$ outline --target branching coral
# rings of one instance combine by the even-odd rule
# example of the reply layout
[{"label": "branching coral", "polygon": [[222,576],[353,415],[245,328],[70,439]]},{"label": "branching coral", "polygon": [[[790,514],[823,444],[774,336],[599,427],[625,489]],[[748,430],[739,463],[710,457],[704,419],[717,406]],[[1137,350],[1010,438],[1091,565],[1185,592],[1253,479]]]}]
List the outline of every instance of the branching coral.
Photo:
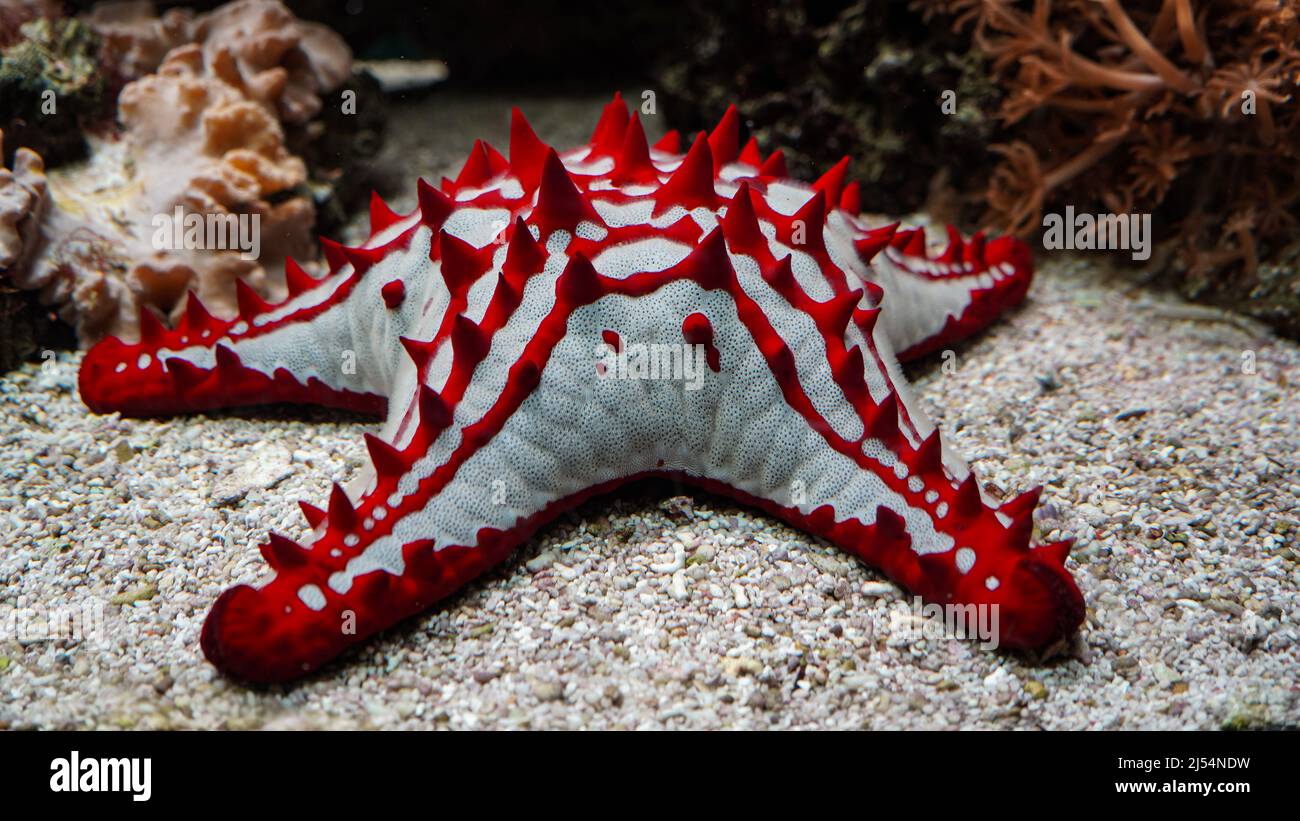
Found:
[{"label": "branching coral", "polygon": [[1044,208],[1107,206],[1154,214],[1158,236],[1169,244],[1174,263],[1204,286],[1225,271],[1251,275],[1262,255],[1292,241],[1300,189],[1300,118],[1294,98],[1300,75],[1300,20],[1295,4],[1270,0],[1155,0],[1121,3],[1117,0],[936,0],[916,3],[929,15],[944,13],[992,57],[993,70],[1007,90],[1000,115],[1008,141],[993,147],[1002,159],[988,181],[987,200],[993,226],[1023,234],[1038,228]]}]

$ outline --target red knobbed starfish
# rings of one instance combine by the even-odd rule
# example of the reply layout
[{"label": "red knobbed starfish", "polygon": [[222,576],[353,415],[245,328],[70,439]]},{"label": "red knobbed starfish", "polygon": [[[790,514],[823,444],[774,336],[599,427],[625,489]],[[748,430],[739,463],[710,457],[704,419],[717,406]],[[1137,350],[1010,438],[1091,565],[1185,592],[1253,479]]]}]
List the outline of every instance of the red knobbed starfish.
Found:
[{"label": "red knobbed starfish", "polygon": [[558,155],[514,112],[508,158],[477,142],[457,180],[418,186],[418,209],[402,217],[374,198],[371,238],[357,249],[325,244],[331,273],[316,281],[291,264],[288,301],[271,306],[241,284],[237,319],[213,319],[193,297],[175,330],[146,312],[138,345],[109,338],[87,353],[80,375],[81,396],[94,411],[155,415],[273,402],[311,402],[387,415],[380,435],[365,435],[374,467],[354,494],[335,485],[326,511],[301,503],[314,534],[305,546],[273,533],[261,549],[275,576],[260,587],[234,586],[216,601],[202,630],[202,650],[221,671],[256,682],[284,681],[314,670],[356,642],[429,607],[499,561],[556,514],[637,477],[664,474],[737,499],[835,543],[931,602],[998,605],[1002,645],[1038,649],[1072,633],[1084,617],[1083,599],[1063,566],[1069,543],[1029,546],[1038,489],[995,506],[910,396],[895,355],[916,356],[970,333],[1024,296],[1032,275],[1030,252],[1014,238],[964,240],[950,228],[947,249],[932,255],[923,231],[863,224],[857,184],[846,184],[847,157],[811,186],[787,179],[781,152],[764,157],[753,140],[741,148],[735,108],[682,156],[675,132],[649,147],[640,123],[617,96],[604,112],[588,145]]}]

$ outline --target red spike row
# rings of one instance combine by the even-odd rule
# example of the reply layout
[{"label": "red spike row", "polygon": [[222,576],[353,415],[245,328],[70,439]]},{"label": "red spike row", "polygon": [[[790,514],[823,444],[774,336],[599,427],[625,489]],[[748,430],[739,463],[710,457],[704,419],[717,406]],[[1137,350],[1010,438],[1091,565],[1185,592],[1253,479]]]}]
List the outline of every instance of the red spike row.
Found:
[{"label": "red spike row", "polygon": [[235,282],[236,300],[239,314],[241,319],[248,320],[268,310],[270,306],[243,278],[236,278]]},{"label": "red spike row", "polygon": [[1036,508],[1042,492],[1042,486],[1036,486],[1012,499],[1003,502],[997,510],[1009,518],[1016,519],[1026,514],[1032,515],[1032,511]]},{"label": "red spike row", "polygon": [[392,477],[399,476],[405,472],[407,468],[406,461],[401,452],[392,445],[369,433],[365,433],[364,440],[369,454],[378,474],[382,477]]},{"label": "red spike row", "polygon": [[763,161],[757,138],[752,136],[741,151],[738,158],[739,162],[749,165],[757,169],[762,165]]},{"label": "red spike row", "polygon": [[519,179],[525,190],[531,192],[537,188],[547,154],[552,149],[540,140],[518,108],[513,108],[509,149],[509,163],[513,172]]},{"label": "red spike row", "polygon": [[492,173],[492,178],[510,170],[510,163],[500,152],[489,143],[485,141],[483,144],[483,148],[488,161],[489,168]]},{"label": "red spike row", "polygon": [[521,280],[508,274],[504,270],[497,275],[496,286],[490,304],[490,310],[503,312],[506,316],[512,314],[521,302],[523,294],[523,284]]},{"label": "red spike row", "polygon": [[314,530],[326,519],[326,512],[319,508],[304,501],[299,501],[299,507],[310,528]]},{"label": "red spike row", "polygon": [[651,161],[648,144],[638,116],[634,116],[626,129],[623,143],[611,179],[616,185],[659,183],[658,172]]},{"label": "red spike row", "polygon": [[725,289],[734,280],[734,271],[728,254],[723,232],[720,225],[700,240],[696,248],[677,267],[683,275],[706,289]]},{"label": "red spike row", "polygon": [[1031,550],[1031,556],[1041,556],[1055,563],[1059,566],[1064,566],[1065,562],[1069,555],[1073,545],[1073,539],[1068,539],[1050,543]]},{"label": "red spike row", "polygon": [[900,224],[896,222],[869,231],[854,240],[854,246],[863,262],[868,263],[885,247],[890,244]]},{"label": "red spike row", "polygon": [[209,336],[215,330],[216,322],[193,291],[188,291],[184,312],[178,327],[183,335],[199,337]]},{"label": "red spike row", "polygon": [[420,341],[404,336],[399,336],[399,340],[416,367],[418,373],[423,374],[436,353],[438,345],[437,340]]},{"label": "red spike row", "polygon": [[736,107],[733,103],[727,109],[718,124],[710,134],[708,140],[713,162],[715,173],[736,160],[739,152],[739,115]]},{"label": "red spike row", "polygon": [[985,264],[985,247],[986,239],[983,231],[979,231],[967,242],[963,251],[963,261],[971,264],[977,268],[982,268]]},{"label": "red spike row", "polygon": [[814,190],[822,191],[826,195],[827,203],[839,203],[846,180],[851,157],[845,156],[821,176],[813,185]]},{"label": "red spike row", "polygon": [[863,290],[853,290],[836,295],[826,302],[816,303],[812,306],[813,317],[824,337],[837,339],[841,338],[863,295]]},{"label": "red spike row", "polygon": [[954,554],[950,552],[924,554],[916,557],[916,562],[921,578],[922,590],[931,591],[952,591],[957,583],[960,573],[953,558]]},{"label": "red spike row", "polygon": [[421,431],[429,431],[432,438],[450,425],[453,419],[453,413],[450,407],[438,392],[428,385],[421,384],[418,393],[419,423]]},{"label": "red spike row", "polygon": [[[824,228],[826,220],[826,199],[824,191],[817,191],[796,213],[787,220],[785,226],[779,226],[778,237],[789,246],[808,253],[825,252]],[[795,237],[796,229],[802,225],[802,237]]]},{"label": "red spike row", "polygon": [[870,304],[878,308],[882,304],[884,297],[884,292],[882,288],[874,282],[868,281],[862,282],[862,288],[866,294]]},{"label": "red spike row", "polygon": [[877,506],[875,521],[871,527],[872,531],[872,540],[880,546],[885,551],[890,551],[890,546],[910,546],[911,538],[907,530],[906,522],[901,515],[882,504]]},{"label": "red spike row", "polygon": [[760,351],[768,363],[770,369],[779,385],[788,385],[797,383],[798,377],[795,357],[786,344],[779,336],[774,334],[769,337],[765,336],[759,343]]},{"label": "red spike row", "polygon": [[734,252],[752,255],[768,249],[766,237],[762,234],[752,199],[754,195],[747,182],[742,180],[728,205],[727,210],[721,221],[729,245]]},{"label": "red spike row", "polygon": [[556,283],[557,299],[570,307],[590,304],[600,298],[605,292],[605,288],[598,273],[584,254],[577,252],[571,257]]},{"label": "red spike row", "polygon": [[554,150],[549,150],[544,163],[537,196],[537,205],[531,217],[533,224],[538,226],[543,239],[556,230],[572,230],[583,220],[604,226],[604,222],[574,182]]},{"label": "red spike row", "polygon": [[760,168],[760,176],[772,178],[788,178],[789,174],[787,169],[783,152],[778,149],[768,156]]},{"label": "red spike row", "polygon": [[842,355],[829,354],[833,360],[831,366],[832,378],[844,391],[850,400],[856,403],[858,399],[867,396],[867,388],[865,380],[865,364],[862,349],[856,345],[846,349]]},{"label": "red spike row", "polygon": [[763,269],[761,273],[762,278],[775,290],[783,295],[790,302],[794,292],[798,290],[798,284],[794,277],[792,267],[792,255],[786,255]]},{"label": "red spike row", "polygon": [[976,516],[984,507],[977,480],[972,470],[957,486],[954,498],[954,508],[956,513],[963,518],[970,518]]},{"label": "red spike row", "polygon": [[353,529],[356,523],[356,511],[350,499],[342,486],[335,482],[332,487],[328,506],[327,517],[330,526],[336,529],[345,531]]},{"label": "red spike row", "polygon": [[482,140],[476,140],[461,170],[455,180],[454,185],[456,189],[467,187],[479,187],[492,178],[493,174],[490,162]]},{"label": "red spike row", "polygon": [[282,535],[273,532],[268,534],[268,542],[260,546],[260,551],[264,559],[270,567],[278,572],[301,566],[307,563],[309,556],[306,550],[302,546]]},{"label": "red spike row", "polygon": [[330,239],[320,236],[319,241],[329,269],[330,274],[335,273],[347,263],[347,259],[343,253],[343,249],[342,245]]},{"label": "red spike row", "polygon": [[658,216],[678,205],[689,210],[698,207],[717,209],[721,202],[714,185],[715,177],[711,150],[707,141],[702,134],[696,138],[681,164],[655,194],[655,205],[652,216]]},{"label": "red spike row", "polygon": [[871,340],[873,337],[874,330],[880,314],[880,307],[875,307],[871,308],[858,308],[853,311],[853,321],[867,340]]},{"label": "red spike row", "polygon": [[629,120],[628,109],[619,92],[615,92],[613,100],[606,105],[589,141],[595,155],[613,156],[617,154],[622,145]]},{"label": "red spike row", "polygon": [[903,249],[903,253],[914,258],[924,259],[928,258],[926,253],[927,249],[926,236],[924,229],[917,228],[911,235],[907,243]]},{"label": "red spike row", "polygon": [[545,250],[532,234],[522,217],[517,217],[514,225],[513,232],[508,242],[506,256],[503,265],[503,273],[519,281],[538,273],[543,269],[547,256]]},{"label": "red spike row", "polygon": [[[469,243],[444,230],[439,232],[436,245],[431,248],[431,255],[439,261],[441,273],[450,293],[459,294],[466,292],[487,268],[488,262],[481,258],[486,254]],[[486,247],[491,251],[491,246]]]},{"label": "red spike row", "polygon": [[1004,503],[999,507],[998,512],[1012,520],[1008,528],[1008,539],[1013,546],[1028,549],[1033,529],[1033,513],[1042,492],[1042,487],[1038,486]]},{"label": "red spike row", "polygon": [[847,184],[842,191],[839,202],[839,207],[846,212],[855,217],[861,214],[862,210],[861,187],[857,180]]},{"label": "red spike row", "polygon": [[959,231],[950,223],[945,225],[945,230],[948,237],[948,244],[944,251],[937,257],[938,261],[950,264],[961,260],[963,250],[965,244]]},{"label": "red spike row", "polygon": [[679,130],[673,129],[667,132],[657,141],[653,144],[652,149],[661,152],[669,154],[681,154],[681,136]]},{"label": "red spike row", "polygon": [[390,227],[401,219],[376,192],[372,190],[369,205],[370,230],[372,235]]},{"label": "red spike row", "polygon": [[894,232],[889,242],[889,246],[900,251],[907,246],[918,229],[907,228],[903,228]]},{"label": "red spike row", "polygon": [[457,314],[452,320],[449,337],[455,359],[458,364],[462,363],[468,368],[480,362],[486,355],[490,347],[490,341],[486,332],[464,314]]},{"label": "red spike row", "polygon": [[169,332],[165,325],[151,307],[142,303],[139,307],[139,328],[140,344],[158,348]]},{"label": "red spike row", "polygon": [[[439,230],[455,207],[453,201],[445,194],[429,185],[424,179],[420,178],[417,182],[417,193],[421,222],[435,232]],[[331,271],[336,266],[331,265]]]},{"label": "red spike row", "polygon": [[242,363],[234,349],[223,343],[218,343],[214,348],[214,357],[216,365],[216,370],[220,373],[233,373],[244,369]]},{"label": "red spike row", "polygon": [[872,410],[867,427],[867,437],[878,439],[888,444],[894,442],[899,435],[898,418],[898,404],[897,395],[892,392]]},{"label": "red spike row", "polygon": [[354,274],[363,275],[374,265],[383,260],[386,254],[382,248],[369,249],[358,247],[343,247],[342,251],[348,264],[353,267]]},{"label": "red spike row", "polygon": [[291,298],[299,295],[316,287],[320,282],[307,273],[292,257],[287,257],[285,263],[285,278],[288,291]]},{"label": "red spike row", "polygon": [[213,372],[199,367],[188,361],[177,357],[173,357],[166,360],[166,369],[178,392],[187,393],[191,391],[198,385],[206,380]]},{"label": "red spike row", "polygon": [[916,447],[916,467],[919,472],[927,473],[940,470],[942,466],[942,445],[937,427]]}]

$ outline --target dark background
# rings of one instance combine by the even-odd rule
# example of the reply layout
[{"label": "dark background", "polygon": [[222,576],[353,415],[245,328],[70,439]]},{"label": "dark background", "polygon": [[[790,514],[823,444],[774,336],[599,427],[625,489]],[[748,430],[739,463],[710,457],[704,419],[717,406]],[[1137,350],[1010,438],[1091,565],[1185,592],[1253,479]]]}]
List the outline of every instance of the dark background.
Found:
[{"label": "dark background", "polygon": [[[299,17],[324,23],[342,35],[358,59],[442,59],[449,67],[449,79],[431,92],[484,89],[561,94],[652,88],[668,124],[688,134],[712,127],[730,103],[739,105],[745,137],[756,136],[764,152],[783,148],[792,176],[812,180],[844,156],[851,156],[850,177],[861,181],[866,209],[899,216],[925,207],[937,217],[973,230],[979,209],[936,190],[944,186],[970,191],[979,189],[985,151],[994,125],[980,113],[996,109],[998,91],[989,84],[982,57],[971,54],[968,40],[949,31],[947,25],[927,23],[909,0],[659,0],[562,3],[555,0],[403,3],[380,0],[284,0]],[[943,116],[937,99],[945,89],[955,89],[973,116]],[[222,4],[217,0],[160,3],[158,9],[185,7],[203,12]],[[93,1],[70,0],[69,9],[89,9]]]}]

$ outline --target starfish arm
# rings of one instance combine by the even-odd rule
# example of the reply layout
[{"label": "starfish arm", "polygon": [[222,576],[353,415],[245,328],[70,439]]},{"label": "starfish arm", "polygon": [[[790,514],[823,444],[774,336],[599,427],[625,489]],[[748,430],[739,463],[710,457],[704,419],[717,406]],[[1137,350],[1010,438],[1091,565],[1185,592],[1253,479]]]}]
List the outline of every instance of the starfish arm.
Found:
[{"label": "starfish arm", "polygon": [[1001,237],[986,243],[981,233],[966,241],[949,225],[949,244],[943,252],[933,255],[926,249],[924,229],[902,230],[872,259],[869,277],[889,294],[889,308],[881,323],[900,359],[907,361],[944,348],[981,330],[1025,297],[1033,275],[1032,259],[1026,244],[1014,237]]},{"label": "starfish arm", "polygon": [[[146,309],[142,313],[141,340],[134,344],[110,337],[89,350],[78,377],[82,398],[92,410],[135,416],[156,416],[269,403],[310,403],[382,415],[403,357],[401,338],[434,333],[427,325],[431,316],[440,316],[455,298],[433,250],[441,215],[431,228],[418,211],[380,226],[366,243],[356,249],[327,244],[331,273],[316,281],[291,263],[289,298],[271,306],[240,284],[241,314],[231,319],[214,318],[190,293],[184,316],[175,328],[167,328]],[[435,276],[426,276],[422,264],[433,258]]]},{"label": "starfish arm", "polygon": [[312,403],[382,414],[385,402],[358,363],[347,295],[361,278],[348,267],[324,279],[311,293],[277,306],[260,306],[229,320],[208,315],[191,292],[184,319],[174,328],[166,328],[146,309],[142,310],[141,339],[133,344],[111,336],[94,346],[86,355],[78,377],[82,400],[97,413],[119,412],[127,416],[159,416],[269,403]]}]

